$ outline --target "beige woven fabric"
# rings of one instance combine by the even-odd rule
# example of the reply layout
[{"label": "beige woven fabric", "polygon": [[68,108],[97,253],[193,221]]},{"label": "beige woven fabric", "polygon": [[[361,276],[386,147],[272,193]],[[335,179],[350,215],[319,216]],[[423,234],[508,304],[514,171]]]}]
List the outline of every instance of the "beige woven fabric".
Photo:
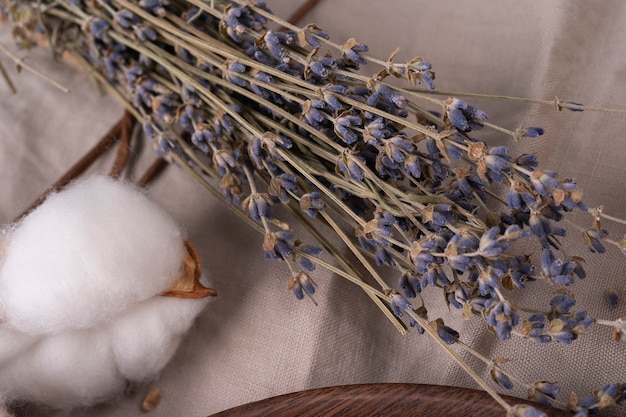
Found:
[{"label": "beige woven fabric", "polygon": [[[234,406],[280,394],[316,387],[365,382],[411,382],[475,387],[474,383],[428,339],[412,333],[402,338],[359,289],[321,270],[316,274],[318,307],[307,301],[297,302],[287,289],[288,270],[280,263],[263,260],[260,238],[182,171],[171,166],[150,192],[150,196],[172,212],[188,232],[220,296],[201,315],[172,362],[153,384],[163,391],[162,401],[150,416],[205,416]],[[369,45],[372,55],[384,58],[398,45],[402,48],[397,60],[421,55],[435,65],[437,88],[547,99],[561,98],[598,106],[626,108],[626,3],[618,0],[595,2],[574,1],[524,2],[509,0],[451,0],[444,2],[416,0],[325,0],[304,19],[327,29],[339,44],[351,36]],[[0,220],[7,224],[84,153],[123,112],[111,97],[98,97],[86,75],[50,59],[44,50],[31,51],[29,61],[72,90],[67,96],[30,74],[12,75],[20,94],[13,96],[0,84]],[[496,123],[512,129],[522,124],[545,127],[546,136],[514,146],[511,153],[537,151],[543,166],[576,178],[586,192],[588,205],[604,205],[605,212],[626,217],[626,137],[626,119],[623,114],[558,112],[549,106],[473,100]],[[462,338],[485,354],[513,359],[508,366],[530,381],[539,378],[562,383],[565,394],[573,388],[586,395],[605,382],[626,382],[626,347],[610,341],[610,330],[597,328],[571,346],[541,346],[519,340],[501,344],[476,321],[466,322],[442,309],[430,309],[430,319],[440,316],[462,333]],[[588,278],[575,286],[578,302],[596,317],[613,318],[626,315],[626,303],[611,311],[602,299],[606,286],[615,286],[625,298],[626,259],[614,249],[604,256],[587,255],[583,246],[576,243],[566,249],[586,256]],[[73,414],[106,417],[143,415],[138,408],[146,387],[136,397]],[[266,0],[276,13],[286,17],[301,3],[287,0]],[[545,305],[549,288],[538,286],[522,298],[525,303]],[[154,158],[149,145],[136,151],[139,175]],[[0,27],[0,40],[10,45],[9,30]],[[437,292],[427,292],[427,303],[440,300]],[[610,225],[617,240],[625,230]],[[110,158],[93,169],[109,169]],[[494,133],[485,131],[484,138],[498,138]],[[0,55],[2,64],[10,66],[9,60]],[[607,415],[625,415],[623,409]]]}]

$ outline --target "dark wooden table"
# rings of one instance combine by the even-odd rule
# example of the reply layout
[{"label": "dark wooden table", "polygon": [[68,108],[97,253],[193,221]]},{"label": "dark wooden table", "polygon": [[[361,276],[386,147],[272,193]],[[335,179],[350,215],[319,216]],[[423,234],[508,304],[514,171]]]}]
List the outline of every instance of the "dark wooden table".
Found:
[{"label": "dark wooden table", "polygon": [[[392,384],[386,383],[339,386],[315,389],[287,394],[247,404],[215,414],[209,417],[335,417],[405,417],[409,416],[432,417],[506,417],[506,411],[487,394],[481,391],[445,386],[407,384]],[[546,412],[549,417],[560,417],[571,416],[570,413],[515,398],[505,397],[512,404],[530,404]]]}]

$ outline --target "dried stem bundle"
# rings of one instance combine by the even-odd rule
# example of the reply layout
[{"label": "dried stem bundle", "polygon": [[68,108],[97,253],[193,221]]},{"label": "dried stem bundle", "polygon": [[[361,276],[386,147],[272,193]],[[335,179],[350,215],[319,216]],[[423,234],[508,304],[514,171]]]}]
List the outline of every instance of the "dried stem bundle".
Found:
[{"label": "dried stem bundle", "polygon": [[[505,370],[500,359],[489,359],[459,341],[459,334],[440,319],[431,320],[419,292],[426,287],[440,288],[445,302],[467,317],[478,316],[503,342],[517,336],[540,343],[570,344],[594,323],[611,327],[615,340],[626,341],[626,321],[591,318],[585,310],[574,310],[575,300],[568,291],[557,291],[544,311],[529,310],[510,301],[507,293],[543,283],[565,289],[585,275],[582,258],[563,253],[560,241],[566,231],[559,225],[575,209],[591,214],[590,226],[578,226],[590,251],[604,253],[607,244],[625,251],[626,239],[611,240],[602,223],[605,219],[625,223],[597,208],[588,208],[575,181],[539,167],[536,156],[529,154],[511,156],[506,146],[494,146],[472,135],[477,129],[490,128],[516,141],[544,134],[540,127],[503,128],[488,121],[487,113],[456,97],[438,98],[431,65],[420,56],[403,63],[394,62],[397,49],[385,61],[368,55],[368,47],[352,38],[342,44],[335,43],[314,23],[299,28],[273,15],[263,4],[240,0],[230,2],[193,0],[60,0],[33,5],[19,0],[1,0],[3,12],[13,25],[16,39],[27,48],[37,27],[48,36],[54,54],[70,53],[137,118],[163,158],[180,166],[264,236],[265,257],[284,261],[291,274],[287,282],[297,298],[313,297],[316,287],[309,273],[319,265],[358,285],[402,333],[410,326],[434,339],[513,416],[540,416],[536,409],[508,404],[459,357],[454,347],[468,351],[488,366],[491,379],[500,387],[525,386],[533,400],[550,401],[583,415],[626,398],[626,384],[608,384],[589,397],[573,398],[568,403],[556,401],[558,386],[542,381],[528,384]],[[538,259],[514,253],[511,245],[522,240],[541,249]],[[288,222],[295,221],[308,230],[322,248],[301,242]],[[584,105],[558,100],[544,103],[574,111],[590,110]],[[396,270],[396,282],[390,282],[379,274],[381,265]],[[370,78],[357,70],[368,64],[378,67]],[[387,81],[393,78],[406,81],[407,88],[396,87]]]}]

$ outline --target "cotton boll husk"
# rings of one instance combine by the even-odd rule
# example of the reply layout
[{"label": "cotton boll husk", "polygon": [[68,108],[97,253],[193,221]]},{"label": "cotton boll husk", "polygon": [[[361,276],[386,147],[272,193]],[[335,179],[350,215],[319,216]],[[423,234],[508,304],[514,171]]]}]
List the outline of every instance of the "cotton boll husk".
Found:
[{"label": "cotton boll husk", "polygon": [[181,299],[170,297],[157,297],[145,301],[122,315],[110,324],[110,331],[113,351],[116,364],[121,373],[129,380],[138,381],[144,380],[162,369],[174,354],[184,334],[192,324],[195,317],[204,307],[209,300],[208,298],[198,299]]},{"label": "cotton boll husk", "polygon": [[62,409],[92,405],[101,402],[122,391],[125,386],[125,380],[116,367],[107,332],[97,329],[73,330],[60,334],[43,337],[22,354],[3,364],[0,373],[0,391],[4,391],[7,399],[31,401]]},{"label": "cotton boll husk", "polygon": [[48,197],[46,201],[24,218],[8,235],[0,277],[0,294],[5,326],[30,334],[51,334],[72,329],[94,327],[136,303],[167,290],[180,271],[184,251],[181,232],[171,217],[137,190],[107,177],[100,176],[72,184],[62,191]]}]

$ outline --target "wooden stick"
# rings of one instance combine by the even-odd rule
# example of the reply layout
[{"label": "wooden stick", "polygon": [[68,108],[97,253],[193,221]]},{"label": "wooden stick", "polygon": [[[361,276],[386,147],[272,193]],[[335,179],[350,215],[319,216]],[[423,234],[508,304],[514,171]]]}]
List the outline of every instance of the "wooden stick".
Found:
[{"label": "wooden stick", "polygon": [[[308,0],[298,8],[287,20],[290,23],[295,25],[310,11],[322,0]],[[283,27],[278,30],[283,31],[287,29]]]},{"label": "wooden stick", "polygon": [[149,167],[139,180],[138,179],[137,185],[140,187],[146,187],[158,177],[164,170],[168,166],[168,162],[164,159],[159,156]]}]

